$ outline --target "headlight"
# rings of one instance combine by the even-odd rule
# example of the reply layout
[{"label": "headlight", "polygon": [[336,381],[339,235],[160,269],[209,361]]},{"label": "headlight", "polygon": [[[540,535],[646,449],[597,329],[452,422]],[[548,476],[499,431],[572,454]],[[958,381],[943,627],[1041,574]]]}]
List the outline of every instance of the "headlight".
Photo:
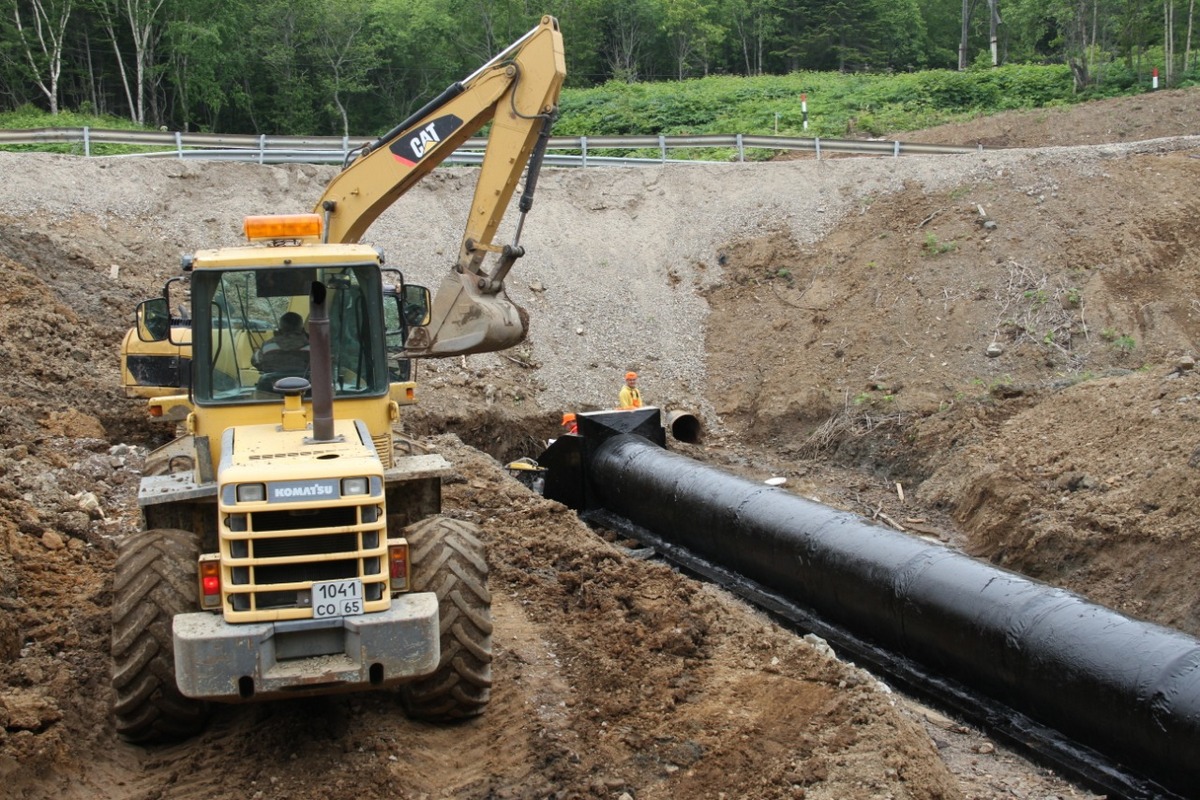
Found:
[{"label": "headlight", "polygon": [[341,483],[341,490],[342,496],[362,496],[368,494],[369,484],[368,478],[364,477],[344,478]]},{"label": "headlight", "polygon": [[238,502],[260,502],[265,500],[265,484],[259,483],[251,484],[238,484],[236,491],[236,498]]}]

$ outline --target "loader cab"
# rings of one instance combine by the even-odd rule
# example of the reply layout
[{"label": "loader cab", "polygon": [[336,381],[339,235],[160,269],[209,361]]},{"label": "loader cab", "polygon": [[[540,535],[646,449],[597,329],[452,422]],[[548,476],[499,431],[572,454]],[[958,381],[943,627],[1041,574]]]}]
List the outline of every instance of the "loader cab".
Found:
[{"label": "loader cab", "polygon": [[[261,357],[273,341],[285,343],[286,318],[296,314],[306,321],[308,297],[275,291],[285,279],[265,273],[266,267],[240,270],[206,271],[193,276],[198,304],[208,310],[194,328],[209,335],[198,334],[206,368],[196,370],[197,392],[204,401],[224,403],[252,399],[277,399],[272,382],[279,377],[308,375],[307,365],[278,364],[286,360]],[[412,360],[402,355],[412,327],[429,324],[431,297],[427,287],[405,283],[397,270],[384,270],[389,283],[382,284],[382,304],[372,300],[374,264],[307,269],[286,279],[299,285],[306,278],[337,276],[331,282],[336,291],[331,308],[332,355],[335,368],[335,390],[342,396],[368,397],[378,391],[376,369],[372,366],[374,317],[365,309],[381,307],[388,384],[413,380]],[[192,346],[193,328],[170,314],[170,283],[162,296],[139,303],[135,332],[140,341],[180,349]],[[188,376],[181,373],[170,385],[188,388]],[[253,378],[253,392],[247,391]]]},{"label": "loader cab", "polygon": [[[308,326],[312,289],[320,284],[329,326],[328,354],[332,372],[333,400],[387,397],[395,372],[389,368],[388,348],[402,348],[408,334],[402,311],[404,301],[425,301],[423,316],[428,317],[428,292],[406,292],[401,275],[394,269],[395,283],[386,293],[399,327],[394,330],[386,312],[381,252],[367,245],[323,243],[321,219],[316,214],[248,217],[244,224],[249,245],[200,251],[184,258],[183,269],[191,274],[189,285],[192,357],[191,396],[197,407],[282,402],[283,393],[276,385],[283,378],[311,378],[310,356],[325,358],[324,336],[319,353],[309,351]],[[152,335],[171,334],[171,326],[161,324],[160,306],[147,306],[142,315]],[[162,302],[170,309],[172,283],[168,283]]]},{"label": "loader cab", "polygon": [[[387,394],[389,378],[384,351],[384,323],[382,317],[382,290],[377,262],[312,265],[298,265],[294,257],[271,267],[250,264],[220,269],[195,269],[191,281],[193,324],[193,392],[196,405],[222,405],[282,400],[282,394],[275,389],[275,382],[284,377],[310,377],[305,329],[309,314],[309,295],[312,284],[318,281],[327,287],[334,398],[364,398]],[[297,357],[286,359],[270,359],[263,354],[281,352],[280,341]],[[298,333],[287,321],[298,317],[302,322]]]}]

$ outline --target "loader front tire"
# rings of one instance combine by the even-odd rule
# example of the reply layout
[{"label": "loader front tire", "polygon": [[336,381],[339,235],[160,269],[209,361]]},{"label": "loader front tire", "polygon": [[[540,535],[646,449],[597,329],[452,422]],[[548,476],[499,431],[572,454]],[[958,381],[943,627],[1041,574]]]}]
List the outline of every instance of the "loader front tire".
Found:
[{"label": "loader front tire", "polygon": [[208,703],[183,696],[176,684],[171,622],[176,614],[194,611],[197,588],[197,561],[199,550],[194,533],[182,530],[160,529],[134,533],[121,544],[116,563],[112,609],[113,709],[117,734],[126,741],[143,744],[182,740],[201,731],[208,716]]},{"label": "loader front tire", "polygon": [[436,592],[439,602],[441,656],[438,668],[433,675],[399,687],[400,700],[409,717],[432,722],[443,722],[465,719],[482,714],[490,698],[491,681],[491,598],[487,587],[488,569],[485,547],[478,527],[467,522],[435,516],[409,526],[403,531],[410,545],[413,591]]}]

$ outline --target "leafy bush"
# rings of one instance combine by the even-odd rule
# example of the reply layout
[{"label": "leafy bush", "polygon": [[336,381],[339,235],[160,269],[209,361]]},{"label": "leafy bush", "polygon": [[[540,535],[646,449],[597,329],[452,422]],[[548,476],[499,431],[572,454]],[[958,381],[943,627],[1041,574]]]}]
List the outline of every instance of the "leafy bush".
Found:
[{"label": "leafy bush", "polygon": [[[736,133],[767,135],[838,137],[861,133],[877,136],[918,129],[1001,110],[1033,108],[1077,101],[1069,68],[1064,65],[1017,65],[971,71],[933,70],[894,75],[864,75],[801,71],[782,76],[740,77],[718,76],[675,82],[633,84],[610,82],[595,88],[565,90],[562,99],[562,115],[554,133],[565,136]],[[806,131],[800,96],[807,94],[809,117]]]},{"label": "leafy bush", "polygon": [[[614,81],[586,89],[564,89],[555,136],[592,136],[737,134],[833,138],[860,136],[900,138],[901,133],[1002,111],[1066,105],[1101,96],[1136,93],[1149,90],[1148,78],[1121,61],[1102,64],[1105,83],[1087,94],[1076,93],[1070,69],[1064,65],[1015,65],[975,67],[966,71],[932,70],[890,75],[802,71],[780,76],[714,76],[677,82],[633,83]],[[0,115],[0,129],[79,128],[137,129],[126,119],[65,112],[54,117],[29,105]],[[733,159],[736,153],[702,148],[690,152],[705,160]],[[658,158],[660,154],[656,148],[644,151],[592,152],[596,154]],[[1177,79],[1178,85],[1200,85],[1200,64]],[[13,148],[81,152],[79,145],[48,145]],[[113,146],[95,146],[93,153],[127,152]],[[801,103],[802,95],[808,97],[807,129]],[[748,158],[768,158],[768,153],[750,152]],[[674,151],[670,157],[685,158],[684,151]]]},{"label": "leafy bush", "polygon": [[[12,111],[0,112],[0,130],[25,130],[63,128],[68,129],[90,128],[124,130],[138,130],[142,128],[127,119],[110,116],[96,116],[64,110],[55,116],[32,105],[26,105]],[[72,143],[63,144],[9,145],[0,149],[11,151],[28,151],[84,154],[83,144]],[[135,148],[113,145],[92,145],[91,154],[102,155],[129,152]]]}]

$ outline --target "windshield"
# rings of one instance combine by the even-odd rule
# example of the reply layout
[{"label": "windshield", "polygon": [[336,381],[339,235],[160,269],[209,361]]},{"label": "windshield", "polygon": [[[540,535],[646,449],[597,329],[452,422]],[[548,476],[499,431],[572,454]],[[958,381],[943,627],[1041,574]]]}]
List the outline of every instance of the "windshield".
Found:
[{"label": "windshield", "polygon": [[327,308],[330,321],[334,397],[362,397],[386,393],[388,377],[385,359],[380,277],[377,264],[330,267],[279,267],[237,270],[196,270],[191,281],[194,341],[193,384],[196,403],[260,402],[281,399],[273,384],[284,376],[310,377],[308,329],[309,297],[312,282],[321,281],[327,288]]}]

